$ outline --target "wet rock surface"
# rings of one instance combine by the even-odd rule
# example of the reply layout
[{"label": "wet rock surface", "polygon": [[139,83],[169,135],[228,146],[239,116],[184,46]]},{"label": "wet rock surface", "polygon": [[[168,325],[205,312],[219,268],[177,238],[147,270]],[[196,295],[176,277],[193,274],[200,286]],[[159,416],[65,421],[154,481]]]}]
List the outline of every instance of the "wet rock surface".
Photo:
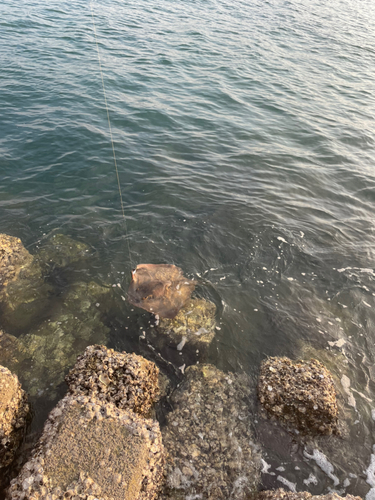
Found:
[{"label": "wet rock surface", "polygon": [[90,248],[83,242],[77,241],[66,235],[62,234],[55,234],[44,243],[42,247],[36,255],[36,259],[43,267],[50,266],[64,267],[87,258],[90,254]]},{"label": "wet rock surface", "polygon": [[0,234],[0,301],[1,323],[10,333],[19,332],[27,328],[34,321],[45,313],[48,307],[50,294],[52,293],[52,286],[45,282],[41,266],[34,258],[24,247],[20,239]]},{"label": "wet rock surface", "polygon": [[205,352],[215,336],[215,329],[216,323],[215,321],[216,307],[213,303],[204,299],[196,298],[191,298],[173,319],[161,318],[157,326],[156,330],[159,335],[159,343],[162,342],[172,344],[180,351],[184,350],[194,350],[199,349],[200,352]]},{"label": "wet rock surface", "polygon": [[164,445],[168,454],[166,473],[166,484],[161,499],[171,498],[175,499],[198,498],[215,500],[226,499],[240,500],[250,498],[256,489],[260,477],[259,470],[259,457],[252,442],[251,421],[249,405],[250,385],[247,377],[224,373],[211,365],[193,365],[186,370],[186,378],[172,395],[171,402],[174,409],[168,416],[166,427],[162,429]]},{"label": "wet rock surface", "polygon": [[83,396],[67,395],[50,414],[44,428],[42,436],[29,461],[25,464],[17,478],[12,481],[7,493],[7,499],[55,499],[72,498],[86,500],[92,499],[103,500],[114,499],[151,500],[156,499],[163,475],[164,454],[159,425],[154,421],[145,419],[129,411],[120,409],[110,403],[103,403],[94,398]]},{"label": "wet rock surface", "polygon": [[99,401],[112,403],[119,408],[133,411],[144,416],[148,416],[153,405],[158,398],[160,393],[158,380],[159,370],[155,364],[138,355],[118,352],[100,345],[88,346],[83,355],[79,356],[74,367],[65,378],[71,392],[77,394],[94,395]]},{"label": "wet rock surface", "polygon": [[7,466],[13,461],[16,452],[23,438],[25,431],[27,418],[29,411],[26,395],[21,386],[16,375],[12,374],[7,368],[0,366],[0,476],[1,474],[1,469]]},{"label": "wet rock surface", "polygon": [[332,376],[322,363],[314,359],[294,362],[287,358],[272,357],[262,362],[258,387],[258,395],[261,403],[269,416],[275,417],[290,429],[296,429],[305,434],[317,434],[326,435],[338,433],[338,410],[335,389]]},{"label": "wet rock surface", "polygon": [[84,351],[87,345],[107,343],[110,329],[101,321],[110,301],[111,289],[101,286],[94,282],[86,283],[79,282],[74,284],[61,298],[60,303],[52,312],[51,317],[26,333],[17,337],[0,331],[0,362],[20,375],[25,388],[31,396],[42,396],[50,400],[57,396],[56,387],[63,382],[68,369],[74,366],[78,354]]},{"label": "wet rock surface", "polygon": [[331,493],[324,495],[315,495],[315,496],[308,492],[300,492],[296,493],[294,492],[286,491],[282,488],[279,489],[263,491],[258,494],[256,498],[259,500],[323,500],[339,500],[345,498],[348,500],[361,500],[361,498],[357,496],[353,496],[349,494],[344,497],[342,497],[335,493]]},{"label": "wet rock surface", "polygon": [[0,234],[0,289],[5,286],[11,281],[16,278],[22,269],[26,266],[30,264],[33,258],[23,245],[20,239],[15,237],[4,234]]}]

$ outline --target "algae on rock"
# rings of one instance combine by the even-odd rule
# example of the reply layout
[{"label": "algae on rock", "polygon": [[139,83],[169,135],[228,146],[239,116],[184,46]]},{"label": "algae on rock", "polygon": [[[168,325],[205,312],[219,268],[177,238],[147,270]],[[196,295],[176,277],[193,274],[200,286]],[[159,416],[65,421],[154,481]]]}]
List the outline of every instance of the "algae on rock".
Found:
[{"label": "algae on rock", "polygon": [[34,396],[45,392],[45,396],[51,399],[55,397],[55,387],[63,381],[67,370],[73,366],[78,355],[90,344],[104,344],[108,342],[109,329],[102,321],[102,314],[101,305],[107,301],[111,290],[92,282],[90,283],[76,283],[63,298],[59,309],[55,311],[51,319],[44,322],[30,332],[19,337],[18,341],[21,346],[25,358],[31,360],[25,367],[22,374],[24,378],[27,390]]},{"label": "algae on rock", "polygon": [[84,396],[68,395],[52,410],[44,427],[43,434],[30,459],[24,466],[16,479],[12,480],[6,498],[10,500],[20,500],[26,498],[30,500],[46,500],[52,498],[59,500],[72,497],[86,500],[95,498],[99,500],[123,500],[127,498],[134,500],[156,500],[163,476],[164,460],[164,453],[159,426],[157,422],[140,417],[132,412],[122,410],[110,403],[103,403],[94,398]]},{"label": "algae on rock", "polygon": [[45,242],[35,257],[37,261],[41,263],[42,266],[48,266],[65,267],[85,259],[90,255],[90,250],[87,244],[73,239],[66,235],[62,234],[55,234]]},{"label": "algae on rock", "polygon": [[195,298],[191,298],[173,319],[161,318],[156,329],[159,338],[156,340],[160,343],[172,343],[176,344],[178,350],[182,350],[185,345],[189,348],[202,351],[207,350],[215,335],[215,329],[216,323],[215,321],[216,307],[213,303],[204,299]]},{"label": "algae on rock", "polygon": [[246,375],[226,374],[211,365],[195,365],[187,368],[185,379],[172,395],[171,401],[174,409],[167,417],[167,425],[162,429],[164,445],[168,454],[166,484],[161,498],[183,499],[187,497],[214,500],[240,500],[249,498],[256,490],[260,478],[259,467],[260,459],[252,442],[251,421],[249,404],[250,392],[250,381]]}]

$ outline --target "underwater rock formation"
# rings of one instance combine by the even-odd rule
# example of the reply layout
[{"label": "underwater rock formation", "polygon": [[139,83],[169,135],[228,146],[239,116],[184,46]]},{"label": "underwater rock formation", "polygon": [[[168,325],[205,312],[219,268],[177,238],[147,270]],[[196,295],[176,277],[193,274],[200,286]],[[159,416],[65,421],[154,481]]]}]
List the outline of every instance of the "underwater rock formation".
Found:
[{"label": "underwater rock formation", "polygon": [[148,416],[153,405],[158,398],[160,393],[158,382],[159,369],[151,362],[138,355],[118,352],[100,345],[88,346],[83,355],[79,356],[74,367],[65,378],[71,392],[75,394],[80,394],[94,396],[103,403],[110,402],[119,408],[133,411],[143,416]]},{"label": "underwater rock formation", "polygon": [[34,258],[24,247],[20,239],[2,234],[0,234],[0,296],[1,314],[0,319],[3,326],[10,332],[20,332],[29,326],[35,319],[40,317],[48,308],[50,294],[52,291],[52,286],[45,282],[41,266]]},{"label": "underwater rock formation", "polygon": [[335,388],[331,374],[318,360],[292,362],[289,358],[272,357],[262,362],[258,386],[258,394],[261,403],[269,415],[275,417],[289,428],[296,429],[305,434],[319,434],[326,435],[338,433],[338,411]]},{"label": "underwater rock formation", "polygon": [[25,431],[27,416],[29,412],[29,404],[28,406],[26,395],[21,386],[16,375],[12,374],[7,368],[0,366],[0,477],[1,475],[1,469],[7,466],[13,461],[16,452],[22,441]]},{"label": "underwater rock formation", "polygon": [[337,493],[331,493],[324,495],[313,495],[308,492],[300,492],[296,493],[294,492],[286,491],[282,488],[275,490],[269,490],[260,492],[257,496],[257,500],[341,500],[342,498],[346,498],[346,500],[361,500],[361,497],[355,496],[349,494],[344,497],[339,496]]},{"label": "underwater rock formation", "polygon": [[51,297],[55,292],[54,286],[46,280],[49,270],[55,267],[64,267],[79,261],[89,256],[89,248],[86,244],[76,241],[65,235],[58,234],[51,237],[34,257],[23,246],[20,239],[0,234],[0,321],[3,327],[10,333],[22,333],[42,318],[48,316],[51,303]]},{"label": "underwater rock formation", "polygon": [[245,499],[255,492],[260,477],[259,468],[260,459],[252,443],[251,420],[249,408],[250,386],[248,376],[242,375],[226,374],[211,365],[191,365],[186,371],[186,378],[173,394],[171,400],[174,410],[169,414],[166,427],[162,429],[163,440],[168,456],[166,471],[166,484],[161,498],[184,499],[188,497],[215,500],[240,500]]},{"label": "underwater rock formation", "polygon": [[128,294],[128,300],[133,305],[144,309],[154,314],[164,318],[174,318],[190,297],[195,287],[195,281],[185,278],[181,269],[173,265],[167,264],[139,264],[132,273],[132,281],[129,287]]},{"label": "underwater rock formation", "polygon": [[[30,332],[18,338],[24,357],[22,376],[25,381],[25,387],[30,394],[34,396],[43,393],[44,397],[52,399],[56,396],[55,391],[56,386],[62,382],[68,369],[74,366],[78,355],[90,344],[104,344],[108,341],[109,329],[101,320],[103,312],[102,308],[112,289],[92,283],[76,283],[61,300],[60,306],[54,313],[51,319],[44,322]],[[25,360],[30,360],[26,364]]]},{"label": "underwater rock formation", "polygon": [[3,365],[9,369],[13,372],[17,372],[18,367],[20,363],[25,357],[25,353],[23,348],[18,339],[14,336],[6,333],[0,330],[0,365]]},{"label": "underwater rock formation", "polygon": [[54,309],[51,319],[44,321],[29,332],[16,337],[0,331],[0,363],[19,374],[22,379],[24,387],[32,397],[42,395],[48,399],[54,399],[57,395],[56,390],[57,386],[64,381],[64,377],[68,369],[74,366],[78,355],[90,344],[107,344],[110,330],[102,321],[102,317],[108,306],[112,292],[111,288],[103,287],[93,282],[89,283],[77,283],[70,288],[66,294],[62,296],[59,306]]},{"label": "underwater rock formation", "polygon": [[68,395],[52,410],[44,427],[43,433],[30,459],[23,467],[17,478],[11,481],[6,498],[10,500],[45,500],[49,499],[60,500],[68,498],[87,500],[122,500],[126,499],[139,500],[155,500],[163,477],[164,453],[159,426],[157,422],[140,417],[134,413],[121,409],[110,403],[102,403],[94,398],[84,396]]},{"label": "underwater rock formation", "polygon": [[173,319],[161,318],[156,328],[157,338],[153,339],[161,350],[163,344],[173,345],[179,351],[185,351],[190,350],[195,354],[197,348],[201,354],[206,352],[215,335],[215,329],[216,323],[215,321],[216,307],[213,303],[204,299],[192,298],[186,304]]},{"label": "underwater rock formation", "polygon": [[55,234],[44,243],[42,247],[36,255],[35,258],[42,266],[64,267],[80,261],[87,258],[90,254],[90,249],[85,243],[75,240],[64,234]]}]

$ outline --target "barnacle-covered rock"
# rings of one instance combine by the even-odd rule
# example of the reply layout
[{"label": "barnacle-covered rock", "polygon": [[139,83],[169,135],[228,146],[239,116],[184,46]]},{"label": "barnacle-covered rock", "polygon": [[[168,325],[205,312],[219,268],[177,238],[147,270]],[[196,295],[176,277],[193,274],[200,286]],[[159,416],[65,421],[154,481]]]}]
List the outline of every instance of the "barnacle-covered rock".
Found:
[{"label": "barnacle-covered rock", "polygon": [[313,495],[308,492],[296,492],[286,491],[282,488],[279,489],[263,491],[258,494],[256,498],[259,500],[341,500],[342,498],[346,498],[346,500],[361,500],[361,497],[355,496],[349,494],[344,497],[339,496],[337,493],[331,493],[324,495]]},{"label": "barnacle-covered rock", "polygon": [[293,428],[308,434],[327,434],[338,433],[338,412],[335,387],[330,372],[317,360],[291,362],[288,358],[271,357],[264,361],[261,366],[258,387],[258,394],[261,403],[270,416],[274,416],[289,428]]},{"label": "barnacle-covered rock", "polygon": [[0,237],[0,307],[1,311],[0,320],[3,326],[10,332],[18,332],[23,330],[39,317],[48,309],[50,294],[53,291],[51,285],[45,282],[41,266],[27,250],[23,246],[20,239],[2,234]]},{"label": "barnacle-covered rock", "polygon": [[138,355],[118,352],[100,345],[94,345],[86,348],[84,354],[78,357],[76,364],[66,377],[66,381],[72,393],[89,395],[93,395],[101,401],[113,403],[119,408],[133,411],[144,416],[149,415],[150,409],[160,394],[158,380],[159,370],[155,364]]},{"label": "barnacle-covered rock", "polygon": [[248,498],[256,490],[259,479],[259,457],[252,442],[251,421],[249,406],[250,386],[248,377],[224,373],[213,366],[208,364],[190,366],[186,371],[186,378],[171,396],[174,409],[169,415],[166,427],[162,430],[164,443],[168,456],[166,471],[166,486],[161,498],[184,499],[188,497],[215,500],[226,499],[240,500]]},{"label": "barnacle-covered rock", "polygon": [[14,459],[15,453],[23,438],[26,425],[26,421],[29,410],[26,395],[21,386],[16,375],[12,374],[7,368],[0,366],[0,476],[1,474],[1,469],[9,465]]},{"label": "barnacle-covered rock", "polygon": [[87,258],[90,254],[90,250],[87,244],[73,239],[66,235],[62,234],[55,234],[45,242],[35,257],[37,261],[41,263],[42,266],[57,267],[61,268],[80,261]]},{"label": "barnacle-covered rock", "polygon": [[68,395],[52,410],[44,427],[43,434],[30,459],[24,466],[16,479],[12,480],[7,493],[7,500],[45,500],[49,499],[60,500],[68,498],[87,500],[122,500],[126,499],[139,500],[152,500],[156,498],[162,481],[164,464],[164,453],[159,425],[157,422],[145,419],[127,410],[122,410],[110,403],[103,403],[87,396]]},{"label": "barnacle-covered rock", "polygon": [[208,347],[215,335],[215,329],[216,323],[215,321],[216,307],[213,303],[204,299],[192,298],[186,304],[173,319],[161,318],[156,330],[163,336],[160,338],[169,343],[176,344],[180,351],[185,345],[194,349],[204,349]]},{"label": "barnacle-covered rock", "polygon": [[20,271],[30,264],[33,259],[32,255],[24,247],[20,239],[15,237],[4,234],[0,234],[0,289],[19,276]]}]

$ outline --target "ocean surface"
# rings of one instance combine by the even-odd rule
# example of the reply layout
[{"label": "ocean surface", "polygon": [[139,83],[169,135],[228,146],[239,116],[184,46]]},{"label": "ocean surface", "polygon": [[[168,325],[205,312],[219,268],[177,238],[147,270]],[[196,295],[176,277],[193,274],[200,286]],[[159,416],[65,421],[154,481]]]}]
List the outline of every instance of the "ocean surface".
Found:
[{"label": "ocean surface", "polygon": [[[323,438],[307,445],[259,417],[254,418],[254,438],[261,448],[264,460],[263,485],[324,493],[333,490],[375,498],[374,454],[375,436],[375,154],[375,12],[372,0],[154,0],[103,0],[89,1],[3,0],[0,4],[0,232],[19,237],[32,254],[52,235],[62,233],[89,245],[96,257],[74,272],[82,279],[116,286],[116,299],[122,306],[111,322],[111,347],[137,350],[139,329],[147,328],[149,315],[121,300],[129,283],[131,269],[138,263],[174,263],[199,282],[197,293],[217,304],[219,326],[207,360],[226,371],[250,374],[255,386],[261,360],[272,355],[319,357],[342,381],[342,403],[349,428],[342,438]],[[93,24],[94,20],[126,219],[122,215]],[[41,397],[34,400],[36,434],[53,403]]]}]

